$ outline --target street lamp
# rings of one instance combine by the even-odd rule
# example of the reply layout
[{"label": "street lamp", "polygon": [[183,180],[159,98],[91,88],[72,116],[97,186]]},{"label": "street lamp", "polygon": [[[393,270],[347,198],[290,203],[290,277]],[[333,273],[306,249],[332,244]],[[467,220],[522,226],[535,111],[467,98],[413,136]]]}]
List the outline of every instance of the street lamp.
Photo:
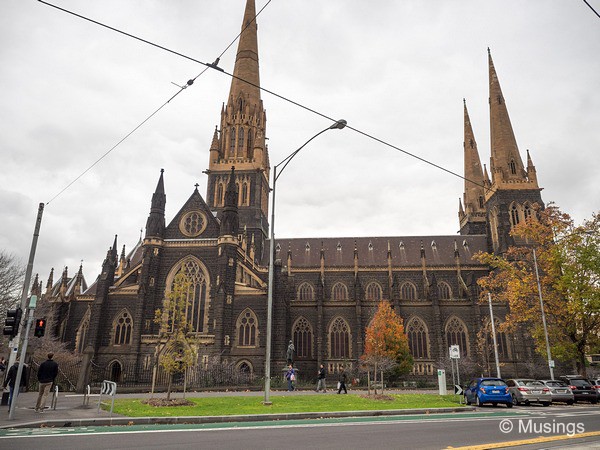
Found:
[{"label": "street lamp", "polygon": [[541,314],[544,332],[546,348],[547,352],[548,365],[551,379],[554,380],[554,373],[553,369],[554,365],[554,362],[551,358],[551,351],[549,341],[547,326],[542,295],[541,285],[539,276],[537,260],[535,248],[532,248],[533,254],[537,285],[540,303]]},{"label": "street lamp", "polygon": [[[278,164],[273,167],[273,176],[272,191],[270,247],[268,279],[267,319],[266,353],[265,370],[265,388],[264,405],[270,405],[271,359],[272,319],[273,297],[274,261],[274,257],[275,247],[274,243],[275,235],[275,206],[276,184],[278,178],[289,163],[304,147],[314,139],[328,130],[337,129],[343,129],[347,124],[346,120],[340,119],[330,126],[319,132],[306,141],[303,145],[289,155]],[[283,166],[278,174],[276,169],[283,164]]]}]

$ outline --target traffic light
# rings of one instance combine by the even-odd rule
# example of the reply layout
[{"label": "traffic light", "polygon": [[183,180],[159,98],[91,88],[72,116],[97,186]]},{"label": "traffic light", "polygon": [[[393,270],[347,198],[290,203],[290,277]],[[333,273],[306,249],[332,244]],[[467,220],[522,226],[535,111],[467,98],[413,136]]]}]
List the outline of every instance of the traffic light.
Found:
[{"label": "traffic light", "polygon": [[34,334],[35,337],[43,337],[45,333],[46,322],[46,318],[36,319],[36,324]]},{"label": "traffic light", "polygon": [[7,335],[11,337],[11,338],[15,337],[18,333],[21,319],[22,315],[22,310],[19,306],[19,308],[12,310],[7,310],[7,317],[6,317],[3,331],[3,335]]}]

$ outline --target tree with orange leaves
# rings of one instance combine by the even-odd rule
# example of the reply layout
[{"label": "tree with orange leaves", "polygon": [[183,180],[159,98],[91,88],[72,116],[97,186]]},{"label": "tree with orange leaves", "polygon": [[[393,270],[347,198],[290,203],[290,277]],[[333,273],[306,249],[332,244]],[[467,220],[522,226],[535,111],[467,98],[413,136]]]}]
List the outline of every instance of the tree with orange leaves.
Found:
[{"label": "tree with orange leaves", "polygon": [[394,368],[399,375],[407,373],[412,369],[413,361],[409,348],[407,335],[405,335],[402,318],[395,313],[388,301],[383,300],[379,303],[378,308],[370,324],[366,329],[365,344],[365,352],[361,359],[365,364],[374,368],[375,378],[376,383],[378,370],[381,371],[381,383],[383,388],[383,372]]},{"label": "tree with orange leaves", "polygon": [[494,269],[490,275],[479,280],[485,295],[490,292],[496,301],[505,301],[510,308],[505,325],[508,330],[521,326],[526,328],[533,338],[538,352],[546,357],[546,349],[536,272],[537,265],[552,357],[564,361],[575,361],[576,370],[582,375],[586,376],[586,354],[600,351],[600,214],[596,213],[580,226],[575,226],[571,217],[550,204],[544,211],[538,211],[536,216],[514,227],[511,233],[518,245],[511,246],[504,255],[481,253],[475,256],[480,261],[489,265]]}]

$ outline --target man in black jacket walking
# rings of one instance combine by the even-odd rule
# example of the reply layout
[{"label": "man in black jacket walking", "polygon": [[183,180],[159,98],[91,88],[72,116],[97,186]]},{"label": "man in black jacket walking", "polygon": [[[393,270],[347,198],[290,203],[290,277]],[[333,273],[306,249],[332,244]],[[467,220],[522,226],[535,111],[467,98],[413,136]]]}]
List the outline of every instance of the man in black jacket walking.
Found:
[{"label": "man in black jacket walking", "polygon": [[[3,388],[6,388],[7,384],[9,387],[9,400],[8,405],[9,410],[12,402],[15,385],[19,364],[19,359],[18,356],[14,363],[9,369],[3,384]],[[19,386],[22,388],[27,385],[27,376],[26,372],[27,368],[25,364],[22,371],[21,378]]]},{"label": "man in black jacket walking", "polygon": [[52,352],[47,354],[48,359],[39,366],[37,376],[39,384],[39,393],[35,409],[36,412],[43,413],[45,408],[46,398],[58,374],[58,364],[52,359],[54,355]]}]

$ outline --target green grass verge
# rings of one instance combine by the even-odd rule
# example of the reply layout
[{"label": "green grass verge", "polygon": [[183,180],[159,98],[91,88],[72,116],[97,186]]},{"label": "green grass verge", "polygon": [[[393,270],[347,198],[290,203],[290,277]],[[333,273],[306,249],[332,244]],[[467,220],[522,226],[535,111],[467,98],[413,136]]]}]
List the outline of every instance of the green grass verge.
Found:
[{"label": "green grass verge", "polygon": [[308,412],[375,410],[454,407],[465,406],[459,404],[457,396],[451,395],[442,396],[433,394],[401,394],[391,395],[393,401],[371,399],[355,394],[343,395],[324,394],[296,395],[271,396],[272,405],[266,406],[262,404],[263,396],[239,396],[195,398],[186,397],[195,404],[191,406],[155,407],[142,403],[143,399],[115,399],[114,412],[120,415],[134,417],[204,416],[266,414]]}]

